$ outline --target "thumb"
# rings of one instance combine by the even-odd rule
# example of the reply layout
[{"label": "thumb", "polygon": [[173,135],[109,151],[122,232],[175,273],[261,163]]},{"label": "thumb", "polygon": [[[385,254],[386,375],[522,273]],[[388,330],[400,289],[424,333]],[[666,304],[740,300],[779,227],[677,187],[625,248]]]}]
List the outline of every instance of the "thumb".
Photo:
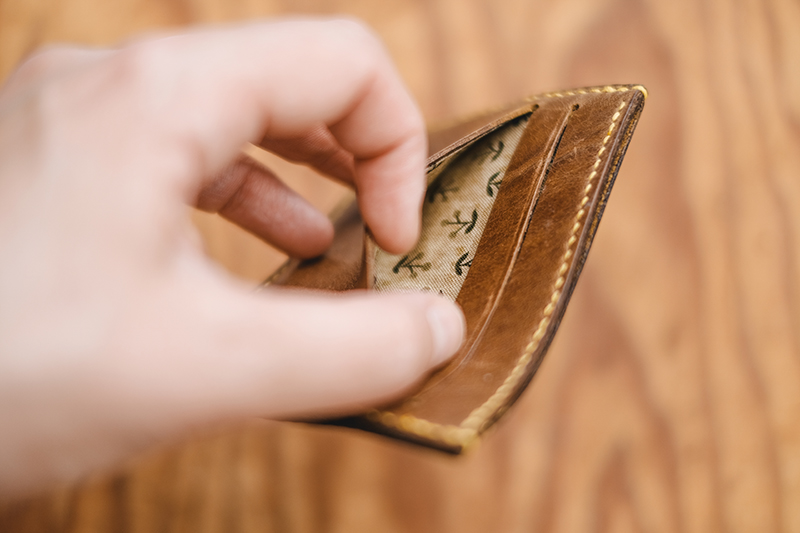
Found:
[{"label": "thumb", "polygon": [[173,377],[165,380],[168,395],[181,394],[175,404],[199,409],[197,421],[244,416],[263,416],[271,418],[306,417],[352,414],[395,398],[418,382],[424,375],[454,354],[461,344],[464,333],[464,319],[458,307],[445,299],[429,294],[380,294],[355,291],[344,295],[271,288],[255,294],[229,287],[214,291],[197,291],[196,284],[188,310],[183,304],[174,317],[175,327],[159,328],[169,332],[172,342],[161,342],[160,351],[169,346],[169,357],[156,357],[152,363],[163,368],[149,369],[151,387],[153,375]]}]

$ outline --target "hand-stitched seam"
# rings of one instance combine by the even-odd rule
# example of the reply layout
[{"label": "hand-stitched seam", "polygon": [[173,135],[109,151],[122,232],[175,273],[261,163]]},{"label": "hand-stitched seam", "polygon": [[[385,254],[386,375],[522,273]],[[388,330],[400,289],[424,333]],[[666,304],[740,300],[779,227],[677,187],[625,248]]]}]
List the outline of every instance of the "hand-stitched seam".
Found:
[{"label": "hand-stitched seam", "polygon": [[[648,93],[645,87],[641,85],[627,86],[612,85],[610,86],[604,86],[590,87],[567,91],[539,94],[525,98],[523,101],[528,102],[548,98],[557,98],[594,93],[600,93],[627,92],[631,90],[637,90],[643,93],[644,97],[647,98]],[[483,116],[494,114],[507,109],[510,113],[513,102],[510,103],[484,108],[479,111],[456,117],[456,118],[434,122],[431,126],[430,130],[436,131],[443,130],[456,125],[478,119]]]},{"label": "hand-stitched seam", "polygon": [[393,428],[431,440],[454,446],[466,447],[478,437],[478,430],[451,425],[436,423],[407,414],[398,415],[390,411],[372,410],[366,414],[366,418],[372,422]]},{"label": "hand-stitched seam", "polygon": [[627,92],[631,90],[639,90],[647,99],[648,93],[645,87],[641,85],[636,85],[632,86],[605,86],[591,87],[559,92],[544,93],[544,94],[532,96],[527,100],[532,101],[547,98],[559,98],[594,93],[602,93]]},{"label": "hand-stitched seam", "polygon": [[[573,247],[576,242],[586,214],[585,206],[590,201],[590,197],[606,146],[614,131],[623,109],[629,102],[622,101],[615,112],[597,155],[580,203],[571,232],[550,300],[543,310],[544,315],[520,358],[501,386],[480,406],[472,411],[458,426],[436,423],[407,414],[399,415],[389,411],[373,410],[366,415],[368,420],[431,440],[464,447],[474,442],[495,411],[505,402],[525,375],[525,370],[544,336],[550,323],[550,318],[561,295],[569,265],[569,261],[574,253]],[[626,92],[630,90],[639,90],[647,97],[647,91],[641,86],[606,86],[543,94],[530,99],[560,98],[589,93],[599,93]]]},{"label": "hand-stitched seam", "polygon": [[627,103],[623,101],[620,104],[604,137],[584,191],[584,195],[579,204],[578,209],[562,262],[558,270],[558,277],[554,284],[550,300],[543,310],[544,315],[525,350],[515,366],[504,382],[484,404],[477,408],[459,425],[463,428],[469,428],[479,432],[497,408],[505,402],[524,375],[526,368],[544,336],[549,325],[551,316],[562,293],[562,289],[566,280],[565,276],[569,268],[569,261],[574,253],[573,246],[577,242],[579,232],[583,225],[582,221],[586,214],[585,206],[589,203],[590,197],[606,145],[612,134],[623,109]]}]

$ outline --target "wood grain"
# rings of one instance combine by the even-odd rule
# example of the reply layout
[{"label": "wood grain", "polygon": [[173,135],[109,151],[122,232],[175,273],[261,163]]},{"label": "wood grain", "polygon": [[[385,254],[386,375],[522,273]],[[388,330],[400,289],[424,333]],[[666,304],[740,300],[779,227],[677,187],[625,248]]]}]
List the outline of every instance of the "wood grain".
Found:
[{"label": "wood grain", "polygon": [[[455,459],[347,431],[259,421],[158,450],[113,473],[35,499],[0,506],[0,532],[329,532],[730,531],[800,531],[800,203],[800,5],[794,0],[328,0],[117,0],[0,0],[0,76],[7,75],[24,54],[49,41],[108,44],[140,31],[169,26],[295,13],[355,15],[371,23],[384,40],[429,120],[441,120],[530,93],[574,86],[615,83],[644,83],[651,93],[580,283],[549,356],[521,401],[471,456]],[[278,253],[211,216],[197,217],[211,254],[237,275],[260,279],[281,260]],[[308,171],[272,160],[289,182],[327,209],[342,191],[318,181]]]}]

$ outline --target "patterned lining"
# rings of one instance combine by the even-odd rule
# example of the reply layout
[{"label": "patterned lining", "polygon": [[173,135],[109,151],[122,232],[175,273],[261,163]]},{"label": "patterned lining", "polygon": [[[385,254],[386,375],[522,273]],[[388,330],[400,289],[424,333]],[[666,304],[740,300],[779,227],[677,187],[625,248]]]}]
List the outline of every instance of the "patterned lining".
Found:
[{"label": "patterned lining", "polygon": [[423,208],[421,237],[416,248],[407,255],[391,255],[377,248],[373,270],[373,288],[378,291],[423,290],[439,293],[455,301],[478,246],[506,169],[525,129],[529,114],[512,121],[466,147],[450,160],[443,162],[429,172],[429,184]]}]

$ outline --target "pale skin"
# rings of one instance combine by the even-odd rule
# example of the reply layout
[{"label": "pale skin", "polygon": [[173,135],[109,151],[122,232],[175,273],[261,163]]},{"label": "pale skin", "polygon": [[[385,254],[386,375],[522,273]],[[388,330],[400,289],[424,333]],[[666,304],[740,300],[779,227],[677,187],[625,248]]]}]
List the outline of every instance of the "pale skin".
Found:
[{"label": "pale skin", "polygon": [[112,466],[153,444],[180,437],[193,430],[252,417],[283,418],[352,413],[397,397],[456,351],[463,337],[463,318],[455,305],[429,294],[324,294],[272,289],[258,293],[223,272],[204,255],[186,206],[217,212],[292,255],[307,258],[324,252],[333,237],[332,223],[265,169],[242,158],[241,149],[250,141],[355,186],[363,216],[381,247],[398,254],[411,249],[419,234],[426,140],[421,116],[378,40],[360,24],[349,21],[283,21],[143,38],[109,50],[55,47],[36,54],[11,75],[0,95],[0,496],[14,498]]}]

